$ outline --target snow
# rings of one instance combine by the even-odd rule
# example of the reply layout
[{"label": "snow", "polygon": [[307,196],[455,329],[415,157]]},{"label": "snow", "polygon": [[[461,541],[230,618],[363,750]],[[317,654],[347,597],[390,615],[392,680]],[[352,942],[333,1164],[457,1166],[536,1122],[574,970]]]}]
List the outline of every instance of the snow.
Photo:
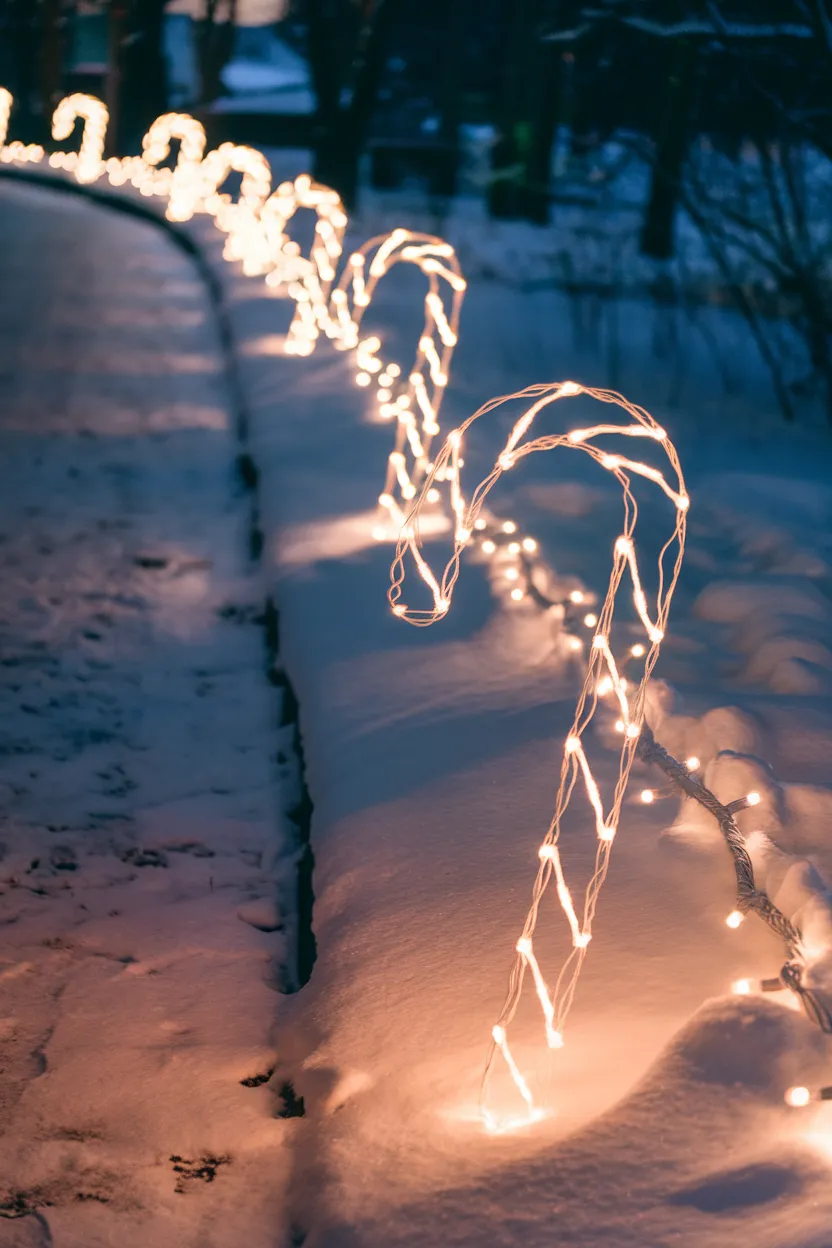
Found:
[{"label": "snow", "polygon": [[269,757],[276,707],[263,675],[262,583],[245,565],[247,506],[233,488],[235,450],[217,338],[201,286],[190,265],[157,230],[67,197],[5,183],[0,190],[2,230],[16,241],[2,256],[0,468],[0,688],[2,696],[0,807],[0,1068],[0,1243],[18,1248],[51,1244],[74,1248],[151,1244],[173,1248],[267,1243],[278,1226],[289,1163],[286,1123],[276,1117],[276,1087],[241,1084],[274,1068],[273,1026],[282,949],[276,909],[285,852]]},{"label": "snow", "polygon": [[[832,1130],[826,1107],[797,1112],[783,1104],[786,1087],[828,1082],[827,1042],[783,995],[732,997],[732,980],[776,976],[784,956],[778,942],[752,917],[734,932],[724,922],[734,903],[732,867],[716,825],[697,808],[665,799],[645,808],[636,795],[660,776],[637,768],[564,1050],[547,1055],[539,1013],[527,997],[512,1048],[551,1113],[535,1127],[486,1137],[475,1113],[479,1078],[526,905],[578,683],[539,616],[496,603],[481,565],[467,560],[449,617],[433,629],[413,633],[384,612],[390,548],[359,540],[381,478],[389,430],[372,424],[346,361],[323,346],[306,362],[273,354],[290,313],[269,295],[255,309],[250,288],[225,273],[244,353],[287,662],[301,702],[314,821],[317,966],[278,1033],[279,1060],[312,1110],[299,1130],[291,1215],[314,1245],[500,1244],[733,1245],[741,1235],[768,1245],[821,1245],[828,1227],[827,1162]],[[443,424],[456,423],[492,394],[556,377],[615,384],[657,416],[679,446],[693,502],[690,550],[659,671],[677,690],[654,690],[658,737],[683,756],[699,754],[707,781],[725,801],[757,789],[762,802],[738,818],[749,836],[762,887],[807,931],[814,983],[826,985],[830,963],[827,826],[830,800],[826,741],[832,726],[822,678],[828,655],[828,436],[806,425],[790,432],[781,424],[752,345],[735,317],[709,308],[701,314],[742,381],[727,395],[706,338],[683,325],[667,336],[668,312],[631,297],[603,310],[601,324],[580,324],[581,299],[553,290],[525,292],[474,273]],[[606,580],[616,499],[588,470],[539,457],[494,503],[539,539],[558,572],[596,588]],[[579,885],[591,871],[591,830],[572,824],[567,868]],[[387,290],[367,321],[392,338],[404,331],[397,298]],[[549,971],[566,941],[551,914],[543,918]],[[609,782],[611,729],[596,742],[593,764]],[[503,442],[501,426],[471,448],[478,467]],[[497,1106],[517,1113],[513,1090],[498,1067]],[[606,326],[614,319],[619,348],[606,351]],[[767,621],[772,633],[768,651],[754,640]],[[376,224],[354,223],[356,241]]]},{"label": "snow", "polygon": [[[735,902],[732,866],[717,827],[700,808],[668,798],[643,806],[637,793],[660,776],[636,767],[564,1049],[547,1053],[539,1011],[528,994],[513,1030],[512,1049],[548,1113],[535,1125],[489,1137],[477,1116],[478,1081],[528,899],[580,678],[545,620],[523,603],[513,610],[493,595],[484,564],[466,558],[451,613],[434,628],[413,632],[390,615],[385,602],[391,547],[367,534],[390,442],[390,427],[374,424],[347,359],[322,344],[308,361],[279,354],[292,309],[269,289],[219,261],[222,239],[209,221],[190,225],[226,285],[252,421],[251,447],[261,474],[267,556],[281,619],[281,655],[299,698],[313,819],[316,962],[310,982],[279,1010],[275,1073],[305,1099],[306,1117],[285,1125],[292,1180],[281,1194],[296,1243],[371,1248],[429,1244],[726,1248],[750,1240],[768,1248],[821,1248],[828,1240],[832,1121],[827,1104],[794,1111],[783,1102],[787,1087],[830,1083],[828,1042],[783,993],[731,995],[732,981],[776,976],[783,948],[752,915],[735,931],[724,923]],[[723,801],[757,790],[761,802],[739,814],[761,886],[804,931],[812,983],[828,991],[832,954],[829,819],[830,515],[829,434],[807,418],[792,430],[782,425],[758,358],[738,317],[703,307],[695,320],[639,297],[636,287],[608,303],[553,288],[523,289],[492,272],[473,272],[442,427],[456,423],[489,397],[537,381],[572,377],[588,385],[613,384],[660,419],[679,449],[691,498],[689,550],[650,702],[657,738],[679,757],[699,756],[705,780]],[[573,457],[539,456],[503,485],[494,509],[523,521],[560,575],[595,590],[606,582],[620,504],[610,482]],[[392,276],[366,315],[400,349],[412,327]],[[579,888],[593,870],[594,838],[588,819],[571,822],[564,843],[567,872]],[[553,904],[541,919],[538,953],[551,976],[567,938]],[[593,741],[593,768],[607,786],[615,772],[614,732],[607,722]],[[472,475],[503,443],[505,426],[497,417],[470,449]],[[498,1109],[517,1113],[516,1095],[500,1066],[492,1087]],[[275,913],[260,904],[245,910],[244,932],[270,926]],[[372,232],[373,205],[353,226],[347,248]],[[641,502],[648,541],[657,511],[647,492]],[[714,343],[738,381],[727,391]],[[625,621],[616,641],[634,637]]]}]

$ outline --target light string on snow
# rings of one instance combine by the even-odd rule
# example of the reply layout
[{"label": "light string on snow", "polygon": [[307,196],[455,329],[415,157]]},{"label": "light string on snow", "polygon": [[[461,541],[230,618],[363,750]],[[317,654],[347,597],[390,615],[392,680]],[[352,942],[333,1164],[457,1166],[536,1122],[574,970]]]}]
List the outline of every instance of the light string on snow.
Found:
[{"label": "light string on snow", "polygon": [[[499,523],[484,509],[485,498],[503,474],[528,454],[561,448],[583,451],[614,476],[622,489],[624,512],[622,531],[614,543],[612,569],[604,602],[591,615],[592,640],[573,721],[565,740],[553,815],[539,849],[539,863],[527,916],[518,939],[505,1002],[494,1027],[481,1087],[480,1106],[485,1125],[493,1131],[535,1119],[541,1112],[509,1045],[509,1030],[521,999],[525,977],[528,971],[541,1009],[547,1046],[556,1050],[564,1045],[564,1029],[590,942],[599,895],[606,877],[627,784],[644,721],[644,704],[647,682],[658,657],[683,556],[689,502],[677,453],[666,433],[648,413],[612,391],[591,389],[570,381],[552,385],[540,385],[490,401],[449,434],[424,481],[420,495],[406,517],[391,568],[390,605],[395,615],[417,626],[428,626],[448,613],[463,551],[472,543],[486,546],[486,555],[497,546],[491,529],[498,528],[515,559],[522,563],[537,549],[533,539],[521,538],[513,521]],[[466,501],[460,477],[462,443],[473,422],[509,401],[534,400],[517,420],[492,469]],[[631,488],[633,475],[654,483],[673,504],[673,523],[658,556],[658,591],[652,609],[644,589],[635,544],[638,504]],[[590,809],[596,837],[594,869],[581,905],[575,905],[559,847],[564,817],[576,793],[583,793]],[[612,793],[602,793],[584,744],[597,710],[602,682],[616,700],[622,738],[617,779]],[[524,440],[541,411],[563,399],[583,395],[622,410],[632,423],[604,424]],[[421,550],[419,519],[437,480],[450,479],[450,503],[455,526],[453,552],[440,577],[436,575]],[[551,883],[569,930],[572,947],[550,988],[535,950],[534,938],[540,907]],[[619,589],[626,576],[630,584],[633,605],[647,641],[631,649],[631,657],[644,661],[636,689],[624,679],[611,651],[610,635]],[[488,1104],[488,1080],[497,1053],[501,1056],[526,1111],[507,1125],[495,1116]],[[650,465],[607,450],[603,444],[609,437],[648,439],[663,452],[672,480]],[[411,558],[433,601],[429,608],[410,608],[401,599],[407,559]],[[585,605],[582,590],[569,595],[574,606]],[[515,585],[521,599],[527,592]]]},{"label": "light string on snow", "polygon": [[[742,833],[735,819],[736,813],[759,803],[759,795],[754,792],[727,804],[723,803],[699,780],[657,743],[650,729],[644,725],[638,744],[638,753],[643,762],[659,767],[677,789],[706,809],[716,820],[733,860],[737,886],[737,907],[726,920],[729,926],[737,928],[748,912],[755,912],[786,945],[787,958],[778,976],[755,981],[747,979],[735,980],[731,989],[738,995],[747,995],[755,991],[767,993],[788,989],[797,997],[808,1018],[826,1034],[832,1033],[832,1017],[821,997],[802,981],[808,958],[800,934],[793,923],[777,908],[764,891],[756,887],[752,862]],[[806,1087],[791,1087],[785,1094],[786,1103],[794,1108],[804,1108],[814,1099],[832,1100],[832,1087],[821,1088],[815,1098]]]}]

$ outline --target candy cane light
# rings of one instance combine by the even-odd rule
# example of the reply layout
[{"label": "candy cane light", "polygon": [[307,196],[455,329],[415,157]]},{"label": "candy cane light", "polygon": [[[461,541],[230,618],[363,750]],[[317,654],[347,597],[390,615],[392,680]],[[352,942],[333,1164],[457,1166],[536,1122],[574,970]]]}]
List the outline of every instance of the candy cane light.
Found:
[{"label": "candy cane light", "polygon": [[172,139],[180,140],[180,149],[169,187],[169,200],[165,215],[169,220],[179,222],[187,221],[192,217],[203,195],[202,163],[206,140],[205,131],[201,123],[189,115],[180,113],[167,113],[155,119],[143,140],[143,159],[149,166],[156,166],[168,156]]},{"label": "candy cane light", "polygon": [[[612,391],[590,389],[569,381],[553,385],[539,385],[490,401],[449,434],[407,516],[391,567],[390,604],[395,615],[416,626],[429,626],[449,612],[463,552],[471,544],[494,542],[483,534],[481,511],[492,487],[526,455],[563,448],[582,451],[613,476],[622,489],[624,512],[622,530],[614,542],[612,566],[605,599],[592,617],[594,633],[572,725],[565,739],[553,815],[539,848],[539,863],[533,886],[531,904],[516,943],[507,996],[493,1028],[481,1086],[480,1107],[486,1129],[498,1131],[533,1120],[542,1113],[509,1045],[509,1032],[529,973],[542,1015],[545,1040],[550,1050],[563,1047],[565,1026],[592,936],[592,925],[619,824],[622,805],[643,724],[646,684],[657,660],[683,556],[689,502],[677,453],[666,433],[647,412]],[[467,431],[481,417],[514,400],[533,400],[516,422],[491,471],[466,500],[460,479],[461,452]],[[673,518],[658,557],[658,588],[654,603],[649,602],[640,571],[635,542],[638,505],[631,486],[636,476],[655,484],[672,505]],[[587,805],[596,840],[594,869],[581,906],[575,903],[568,883],[560,846],[565,815],[581,794]],[[435,482],[450,469],[455,520],[453,551],[441,576],[435,574],[421,548],[419,520]],[[599,686],[612,692],[617,703],[621,744],[617,778],[611,792],[604,793],[591,765],[585,742],[599,705]],[[562,399],[584,396],[620,409],[630,418],[628,423],[602,423],[536,439],[526,437],[541,412]],[[551,884],[569,932],[571,947],[550,988],[535,949],[534,938],[539,912]],[[610,636],[619,593],[626,578],[645,641],[630,649],[643,668],[636,688],[623,678],[613,655]],[[524,1109],[507,1121],[495,1115],[488,1103],[489,1079],[496,1055],[502,1057]],[[606,444],[609,438],[650,441],[662,451],[669,475]],[[401,599],[407,559],[411,558],[434,603],[428,608],[409,608]]]},{"label": "candy cane light", "polygon": [[81,93],[74,93],[60,101],[52,116],[52,137],[59,140],[68,138],[72,133],[77,119],[81,118],[84,123],[80,149],[78,153],[55,153],[49,162],[55,166],[73,170],[78,181],[82,183],[91,183],[99,177],[103,169],[103,156],[108,119],[108,110],[103,102],[92,96]]},{"label": "candy cane light", "polygon": [[[395,449],[389,454],[385,484],[379,498],[380,508],[398,533],[418,488],[431,466],[430,449],[440,430],[438,419],[459,334],[459,322],[466,284],[453,246],[431,235],[398,229],[387,235],[374,237],[353,252],[331,299],[339,326],[342,347],[355,349],[357,385],[374,388],[379,419],[396,421]],[[398,363],[380,358],[381,341],[376,335],[361,336],[362,320],[382,278],[399,263],[412,264],[428,279],[423,304],[424,320],[413,363],[405,374]],[[438,484],[450,478],[441,469],[435,473],[429,503],[439,501]]]}]

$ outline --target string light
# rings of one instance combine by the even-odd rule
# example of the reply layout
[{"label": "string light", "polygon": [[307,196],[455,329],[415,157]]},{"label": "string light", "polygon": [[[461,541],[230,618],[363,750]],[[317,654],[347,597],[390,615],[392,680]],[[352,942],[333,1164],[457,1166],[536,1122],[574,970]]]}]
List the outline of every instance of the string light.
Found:
[{"label": "string light", "polygon": [[[605,600],[593,620],[594,634],[572,728],[566,738],[553,816],[540,850],[540,861],[529,909],[510,976],[508,994],[493,1032],[480,1094],[484,1125],[493,1130],[498,1120],[487,1103],[489,1077],[495,1054],[500,1054],[532,1121],[536,1105],[510,1049],[508,1032],[520,1002],[526,969],[532,973],[547,1032],[554,1031],[563,1042],[565,1025],[592,933],[592,922],[609,865],[611,847],[618,828],[622,803],[643,722],[646,684],[656,660],[681,565],[688,509],[681,468],[674,446],[648,413],[611,391],[594,390],[569,382],[529,387],[520,393],[487,403],[448,435],[407,515],[392,565],[388,599],[396,616],[418,626],[430,625],[447,613],[459,574],[464,543],[459,536],[461,514],[465,532],[470,532],[482,512],[487,495],[503,474],[526,454],[563,447],[584,451],[617,476],[625,499],[625,528],[615,547],[615,557]],[[636,474],[657,485],[674,505],[674,521],[659,555],[659,588],[652,617],[639,573],[634,540],[638,509],[623,462],[612,465],[599,440],[612,435],[649,436],[661,447],[673,475],[672,485],[656,470]],[[535,400],[517,420],[489,475],[476,486],[468,502],[464,502],[458,468],[460,451],[472,423],[504,404],[517,399]],[[597,842],[594,869],[579,918],[562,867],[559,844],[565,813],[577,792],[583,792],[593,815]],[[453,552],[441,576],[436,575],[421,552],[419,521],[433,482],[450,466],[454,468],[459,497]],[[595,690],[603,678],[620,704],[622,741],[617,782],[610,798],[604,799],[583,745],[596,711]],[[610,649],[608,632],[625,570],[629,571],[636,611],[651,643],[638,687],[631,698]],[[571,933],[573,949],[556,977],[553,992],[541,993],[542,974],[529,955],[541,902],[551,880]],[[527,438],[538,415],[555,401],[581,395],[621,408],[633,424],[599,425],[565,434]],[[434,603],[427,609],[407,607],[401,600],[407,558],[412,560]],[[575,589],[568,597],[576,607],[586,602],[584,591]],[[503,521],[501,533],[512,537],[518,531],[515,521]],[[671,568],[665,569],[665,558],[675,549]],[[574,635],[569,644],[582,645]]]},{"label": "string light", "polygon": [[737,929],[742,923],[744,919],[744,915],[739,910],[734,910],[729,914],[725,920],[727,926],[732,929]]},{"label": "string light", "polygon": [[52,118],[52,137],[57,140],[67,139],[72,133],[77,119],[81,118],[84,123],[79,153],[65,154],[64,168],[73,169],[79,183],[91,183],[101,175],[103,167],[103,156],[108,120],[108,110],[103,102],[92,96],[81,93],[75,93],[59,101]]}]

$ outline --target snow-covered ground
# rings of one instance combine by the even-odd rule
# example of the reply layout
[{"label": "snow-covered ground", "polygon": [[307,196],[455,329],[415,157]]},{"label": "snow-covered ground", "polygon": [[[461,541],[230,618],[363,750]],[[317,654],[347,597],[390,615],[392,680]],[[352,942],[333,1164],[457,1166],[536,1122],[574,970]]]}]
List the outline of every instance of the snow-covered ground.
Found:
[{"label": "snow-covered ground", "polygon": [[275,898],[284,845],[275,794],[276,700],[265,679],[262,578],[246,568],[248,505],[234,479],[236,447],[212,314],[191,264],[157,230],[63,195],[12,186],[0,186],[0,227],[6,242],[0,264],[0,755],[0,1243],[5,1248],[203,1247],[275,1243],[289,1168],[282,1104],[275,1084],[262,1085],[276,1062],[271,1038],[284,955]]},{"label": "snow-covered ground", "polygon": [[[637,767],[563,1050],[549,1054],[531,997],[517,1017],[512,1044],[547,1115],[532,1127],[492,1137],[475,1113],[480,1073],[532,885],[579,681],[575,665],[563,662],[552,625],[525,602],[509,607],[492,596],[483,564],[466,558],[449,618],[418,633],[392,617],[385,602],[391,548],[372,539],[372,507],[382,482],[391,428],[374,423],[348,358],[322,345],[308,361],[281,354],[291,306],[218,259],[222,240],[209,221],[190,225],[227,286],[252,421],[251,449],[260,470],[266,549],[281,615],[281,652],[300,699],[314,820],[316,964],[308,986],[280,1005],[275,1076],[304,1098],[306,1116],[287,1125],[292,1177],[284,1195],[292,1242],[331,1248],[449,1245],[726,1248],[750,1240],[768,1248],[825,1248],[830,1239],[831,1106],[786,1107],[785,1088],[831,1083],[828,1042],[782,995],[731,995],[731,981],[776,976],[784,950],[753,917],[732,931],[733,870],[716,827],[675,799],[642,805],[637,792],[659,778]],[[678,755],[698,754],[707,781],[724,801],[757,789],[761,803],[738,817],[750,840],[759,883],[806,934],[813,982],[826,989],[832,956],[826,879],[832,872],[826,827],[830,812],[832,547],[829,433],[807,421],[791,431],[782,426],[756,353],[737,317],[703,308],[694,322],[636,297],[604,303],[550,289],[530,291],[479,273],[470,284],[443,423],[449,429],[490,396],[558,377],[617,387],[653,412],[679,447],[691,498],[689,549],[657,675],[654,721],[658,737]],[[492,506],[534,534],[554,568],[596,590],[606,582],[620,503],[608,480],[557,456],[537,456],[495,494]],[[388,277],[366,317],[405,364],[417,329],[399,275]],[[568,870],[579,883],[590,874],[595,833],[577,819],[561,842]],[[497,414],[467,450],[473,479],[503,443],[506,422]],[[567,945],[552,906],[539,928],[539,948],[554,966]],[[602,725],[593,744],[593,766],[604,783],[613,772],[612,729]],[[513,1112],[513,1089],[498,1070],[495,1107]],[[559,405],[552,417],[589,423],[578,402]],[[645,494],[640,526],[649,541],[657,510]],[[350,244],[371,233],[361,217],[353,222]]]},{"label": "snow-covered ground", "polygon": [[[826,1107],[797,1112],[783,1104],[786,1087],[830,1081],[826,1041],[783,997],[731,996],[732,980],[776,976],[784,957],[778,943],[752,918],[735,932],[724,923],[734,904],[732,867],[716,827],[676,800],[642,806],[638,790],[660,779],[637,768],[564,1051],[547,1054],[538,1009],[527,999],[513,1045],[551,1115],[525,1131],[489,1138],[475,1115],[479,1078],[529,894],[577,689],[576,671],[559,660],[549,624],[524,603],[511,611],[493,601],[482,566],[465,566],[448,619],[417,633],[391,617],[384,600],[391,549],[371,541],[369,513],[381,482],[390,426],[374,424],[346,359],[323,346],[306,362],[279,355],[290,310],[226,268],[255,420],[253,434],[282,620],[283,656],[300,693],[314,814],[317,965],[279,1032],[279,1062],[305,1097],[308,1116],[298,1125],[291,1215],[313,1244],[385,1247],[395,1244],[731,1245],[747,1235],[765,1245],[818,1248],[829,1240],[828,1154],[832,1131]],[[621,300],[582,320],[593,305],[551,289],[525,293],[475,276],[467,296],[443,427],[450,428],[491,395],[567,376],[592,385],[614,384],[653,412],[678,443],[692,498],[690,547],[658,673],[678,691],[657,731],[671,749],[699,755],[708,781],[724,801],[758,789],[762,803],[740,817],[745,831],[764,830],[790,856],[816,859],[820,875],[753,842],[759,882],[812,936],[813,977],[826,982],[831,947],[823,873],[832,870],[825,832],[830,810],[830,450],[827,431],[783,428],[754,350],[737,318],[707,310],[696,327],[643,300]],[[606,582],[619,502],[608,483],[566,461],[538,456],[493,503],[539,539],[554,567],[596,589]],[[407,306],[392,276],[364,325],[403,347]],[[592,832],[578,822],[567,836],[568,868],[579,882],[591,872]],[[505,439],[504,421],[469,444],[474,480]],[[550,962],[565,952],[564,929],[543,916]],[[603,731],[594,745],[597,772],[608,778],[614,757]],[[514,1111],[513,1088],[497,1079],[498,1107]],[[734,382],[727,393],[714,345]],[[648,540],[654,510],[644,499]],[[371,232],[359,219],[353,241]]]}]

